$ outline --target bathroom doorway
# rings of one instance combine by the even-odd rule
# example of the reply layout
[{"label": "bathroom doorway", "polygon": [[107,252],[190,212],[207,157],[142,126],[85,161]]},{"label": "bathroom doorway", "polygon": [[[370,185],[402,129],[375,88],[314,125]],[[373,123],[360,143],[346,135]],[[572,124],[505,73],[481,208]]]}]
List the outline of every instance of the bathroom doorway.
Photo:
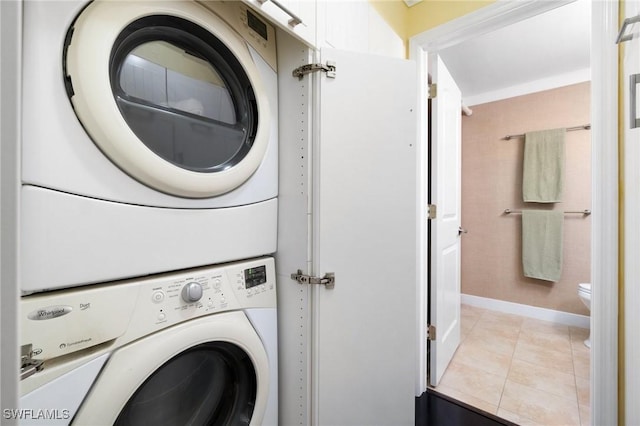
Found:
[{"label": "bathroom doorway", "polygon": [[[500,322],[511,321],[519,324],[519,327],[517,329],[517,335],[523,334],[524,335],[530,332],[536,333],[540,333],[546,331],[553,331],[549,329],[543,330],[538,329],[547,325],[551,326],[550,324],[538,323],[537,324],[526,320],[527,319],[518,320],[514,317],[508,317],[502,318],[499,315],[491,312],[491,310],[484,308],[470,307],[474,309],[467,309],[465,313],[463,310],[463,316],[467,316],[475,318],[475,323],[468,327],[472,331],[474,326],[486,315],[485,320],[489,320],[492,315],[496,318],[501,318],[500,320],[495,322]],[[457,44],[451,41],[457,37],[460,38],[460,34],[455,34],[455,29],[452,29],[450,34],[448,34],[443,30],[441,28],[439,34],[432,35],[439,30],[437,27],[433,32],[431,36],[433,38],[426,37],[421,40],[419,38],[417,44],[424,52],[418,52],[417,55],[418,57],[426,51],[433,52],[431,51],[436,51],[440,53],[450,46]],[[570,329],[569,326],[566,326],[565,342],[570,349],[573,342],[581,343],[581,340],[584,336],[584,328],[572,325]],[[498,211],[498,215],[504,222],[506,218],[506,220],[511,222],[506,222],[511,226],[515,225],[515,221],[518,220],[515,216],[505,217],[501,216],[505,209],[517,209],[518,206],[506,203],[510,205],[492,205],[491,207],[494,211]],[[494,157],[492,164],[491,164],[494,168],[499,169],[502,167],[509,168],[513,168],[514,164],[509,163],[501,164]],[[589,85],[588,78],[581,81],[574,81],[568,84],[566,83],[561,86],[556,86],[555,89],[559,87],[570,87],[576,85],[585,84]],[[587,363],[582,362],[580,367],[582,375],[585,375],[589,376],[589,374],[583,372],[590,370],[589,366],[589,361],[585,362]],[[577,389],[575,394],[574,399],[582,398],[584,405],[591,402],[589,401],[593,400],[587,396],[585,398],[584,391],[581,396],[577,396]],[[580,303],[580,302],[577,296],[577,288],[578,282],[576,282],[572,286],[575,294],[574,301]],[[524,128],[516,133],[521,133],[525,131],[536,130],[542,130],[544,129],[530,128]],[[568,123],[556,126],[557,127],[569,127],[574,126],[574,123]],[[486,197],[486,192],[484,195],[482,192],[476,191],[476,197]],[[580,307],[573,306],[573,310],[577,309],[579,313],[579,309],[583,309],[582,313],[584,314],[586,309],[584,306],[580,308]],[[586,219],[584,217],[577,215],[576,217],[571,219],[576,221]],[[468,228],[464,222],[465,211],[465,207],[463,204],[463,228]],[[480,106],[487,103],[495,102],[495,100],[487,102],[478,102],[477,104]],[[540,89],[536,90],[532,90],[531,92],[534,93],[545,91],[544,89]],[[542,12],[538,10],[529,14],[533,15],[537,15]],[[520,13],[518,18],[512,18],[516,21],[522,19],[522,13]],[[558,306],[557,310],[560,311],[567,308],[562,306]],[[590,205],[586,207],[576,207],[581,210],[585,209],[589,209]],[[485,144],[482,147],[482,149],[490,149],[490,147]],[[477,63],[472,64],[476,67],[478,67],[483,64]],[[587,277],[589,277],[588,271],[591,269],[587,264]],[[494,23],[495,29],[502,25]],[[464,31],[459,29],[464,27],[460,24],[457,31]],[[594,247],[594,251],[602,250],[598,247]],[[480,329],[486,329],[486,327],[482,327],[475,331],[479,333]],[[593,173],[590,169],[586,172],[589,175]],[[499,187],[502,183],[498,182],[494,186]],[[590,88],[587,87],[587,92],[593,92]],[[590,176],[589,176],[588,176],[586,181],[591,182]],[[505,16],[503,9],[501,19]],[[517,344],[517,340],[514,344],[514,351]],[[574,372],[574,383],[577,377]],[[468,229],[469,233],[473,233],[472,229]],[[592,256],[589,252],[586,257],[590,257]],[[507,373],[513,367],[508,367]],[[512,186],[516,183],[513,182],[509,182]],[[597,86],[601,84],[601,82],[596,82]],[[590,21],[588,21],[588,26],[591,27]],[[489,61],[492,59],[487,56],[487,60]],[[500,63],[496,65],[504,65],[504,63]],[[601,118],[600,117],[596,117],[596,121]],[[511,359],[515,358],[514,357],[512,352]],[[508,21],[508,19],[503,19],[504,22]],[[500,118],[494,117],[495,121]],[[517,240],[516,243],[510,242],[510,244],[517,244]],[[464,293],[465,290],[463,286],[462,292]],[[471,109],[474,110],[473,105],[471,105]],[[419,49],[414,49],[414,53]],[[464,87],[463,89],[463,99],[464,97]],[[511,143],[509,142],[501,141],[504,143]],[[586,237],[590,240],[590,235]],[[463,248],[463,257],[464,255],[464,246]],[[477,143],[482,144],[482,142],[480,141]],[[554,7],[558,7],[557,3]],[[531,111],[531,113],[535,113],[535,111]],[[492,161],[486,159],[484,161]],[[586,218],[587,222],[590,218]],[[576,345],[576,349],[580,347]],[[573,360],[569,361],[573,364]],[[583,414],[583,418],[587,416]],[[579,413],[578,416],[578,423],[579,421]],[[520,40],[522,43],[522,36]],[[590,202],[585,201],[586,204]],[[591,227],[589,224],[588,226],[590,229]],[[546,90],[552,90],[547,88]],[[507,180],[504,182],[508,182],[508,178]],[[502,245],[508,245],[507,243]],[[585,123],[579,123],[582,124],[587,124]],[[503,182],[502,184],[507,184]],[[568,285],[563,285],[566,287]],[[552,290],[547,290],[550,292]],[[446,46],[447,43],[449,46]],[[576,389],[578,388],[574,386]]]},{"label": "bathroom doorway", "polygon": [[[510,136],[530,131],[590,124],[590,81],[559,81],[554,83],[562,86],[470,105],[473,115],[462,118],[462,225],[468,232],[462,236],[461,299],[461,343],[439,387],[440,392],[459,391],[459,399],[467,395],[492,403],[485,408],[495,410],[495,414],[517,423],[533,422],[543,424],[590,425],[590,350],[583,344],[589,334],[589,311],[578,296],[578,283],[590,283],[591,237],[591,136],[589,130],[583,128],[565,133],[565,180],[561,203],[523,203],[523,175],[524,137]],[[523,266],[523,214],[524,210],[539,211],[553,210],[559,214],[562,227],[555,236],[562,249],[554,260],[563,263],[558,277],[552,281],[525,277]],[[588,67],[583,78],[590,78]]]}]

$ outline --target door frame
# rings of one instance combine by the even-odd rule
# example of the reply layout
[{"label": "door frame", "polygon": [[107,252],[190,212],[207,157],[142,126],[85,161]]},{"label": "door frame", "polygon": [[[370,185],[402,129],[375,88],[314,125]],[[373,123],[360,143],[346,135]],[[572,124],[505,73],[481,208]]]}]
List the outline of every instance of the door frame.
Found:
[{"label": "door frame", "polygon": [[[591,84],[592,158],[592,222],[591,279],[594,284],[591,306],[591,396],[592,424],[617,424],[618,414],[618,176],[618,104],[618,49],[614,41],[618,32],[618,0],[592,3]],[[427,117],[427,84],[428,78],[427,55],[480,35],[567,4],[574,0],[561,0],[542,2],[532,0],[518,1],[498,1],[479,10],[412,37],[409,46],[410,58],[416,60],[418,68],[418,117]],[[418,279],[417,354],[419,359],[415,395],[420,396],[427,388],[427,350],[426,346],[427,300],[427,285],[426,262],[428,239],[426,223],[427,161],[426,154],[428,131],[428,120],[419,120],[418,177]]]},{"label": "door frame", "polygon": [[[638,424],[640,420],[640,407],[637,403],[640,393],[640,375],[633,366],[633,360],[640,358],[640,343],[636,336],[636,330],[630,325],[640,323],[640,313],[637,308],[640,303],[640,288],[637,281],[640,276],[640,265],[636,260],[640,254],[640,242],[630,231],[629,236],[624,238],[624,285],[623,315],[626,326],[624,332],[624,361],[626,365],[623,371],[628,371],[624,379],[624,395],[620,395],[624,400],[624,407],[621,413],[626,424]],[[640,221],[636,212],[640,209],[640,195],[634,190],[640,183],[640,173],[639,169],[640,147],[637,142],[640,129],[631,129],[630,110],[631,103],[630,91],[631,87],[629,79],[630,75],[640,72],[640,54],[636,46],[640,45],[640,41],[635,38],[631,41],[620,44],[622,90],[621,95],[621,123],[623,123],[622,135],[622,155],[624,159],[624,186],[630,190],[624,193],[623,210],[624,221],[623,225],[625,230],[636,232],[640,227]],[[623,12],[621,19],[631,18],[640,12],[640,1],[628,1],[622,6]]]}]

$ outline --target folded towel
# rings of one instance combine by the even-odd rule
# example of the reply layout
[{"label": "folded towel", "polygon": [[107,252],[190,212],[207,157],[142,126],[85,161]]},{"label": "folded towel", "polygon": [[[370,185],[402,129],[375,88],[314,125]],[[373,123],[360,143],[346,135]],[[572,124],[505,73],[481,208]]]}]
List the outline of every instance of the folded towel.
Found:
[{"label": "folded towel", "polygon": [[566,129],[556,129],[525,133],[524,161],[523,166],[523,198],[525,202],[553,203],[561,201],[564,184],[565,140]]},{"label": "folded towel", "polygon": [[555,282],[559,280],[562,272],[563,232],[564,213],[559,211],[522,210],[522,258],[524,273],[526,277]]}]

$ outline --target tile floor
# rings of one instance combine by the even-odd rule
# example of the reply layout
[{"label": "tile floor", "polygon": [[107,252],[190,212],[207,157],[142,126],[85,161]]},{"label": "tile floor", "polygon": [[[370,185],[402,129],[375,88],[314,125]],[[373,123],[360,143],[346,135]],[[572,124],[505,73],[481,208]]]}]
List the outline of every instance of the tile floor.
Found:
[{"label": "tile floor", "polygon": [[461,343],[436,390],[451,397],[523,426],[534,425],[586,426],[590,424],[590,351],[582,342],[588,337],[588,330],[549,322],[462,305],[461,314]]}]

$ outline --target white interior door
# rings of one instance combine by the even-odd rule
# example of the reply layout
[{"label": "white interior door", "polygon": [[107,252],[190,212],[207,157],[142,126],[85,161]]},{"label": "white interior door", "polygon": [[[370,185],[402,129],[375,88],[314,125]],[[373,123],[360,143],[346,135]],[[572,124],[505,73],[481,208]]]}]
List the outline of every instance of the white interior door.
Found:
[{"label": "white interior door", "polygon": [[432,53],[429,57],[429,69],[433,83],[437,85],[437,96],[431,100],[431,203],[436,205],[436,218],[431,220],[431,263],[429,293],[429,320],[431,325],[436,327],[435,340],[430,340],[429,355],[429,384],[434,386],[438,384],[443,374],[460,342],[460,320],[461,204],[461,92],[441,59]]},{"label": "white interior door", "polygon": [[319,101],[319,141],[314,147],[314,269],[317,275],[333,272],[336,278],[335,289],[316,286],[314,296],[312,399],[314,425],[414,425],[416,365],[416,179],[416,66],[412,61],[327,49],[322,49],[321,62],[332,61],[336,62],[336,78],[318,75]]}]

